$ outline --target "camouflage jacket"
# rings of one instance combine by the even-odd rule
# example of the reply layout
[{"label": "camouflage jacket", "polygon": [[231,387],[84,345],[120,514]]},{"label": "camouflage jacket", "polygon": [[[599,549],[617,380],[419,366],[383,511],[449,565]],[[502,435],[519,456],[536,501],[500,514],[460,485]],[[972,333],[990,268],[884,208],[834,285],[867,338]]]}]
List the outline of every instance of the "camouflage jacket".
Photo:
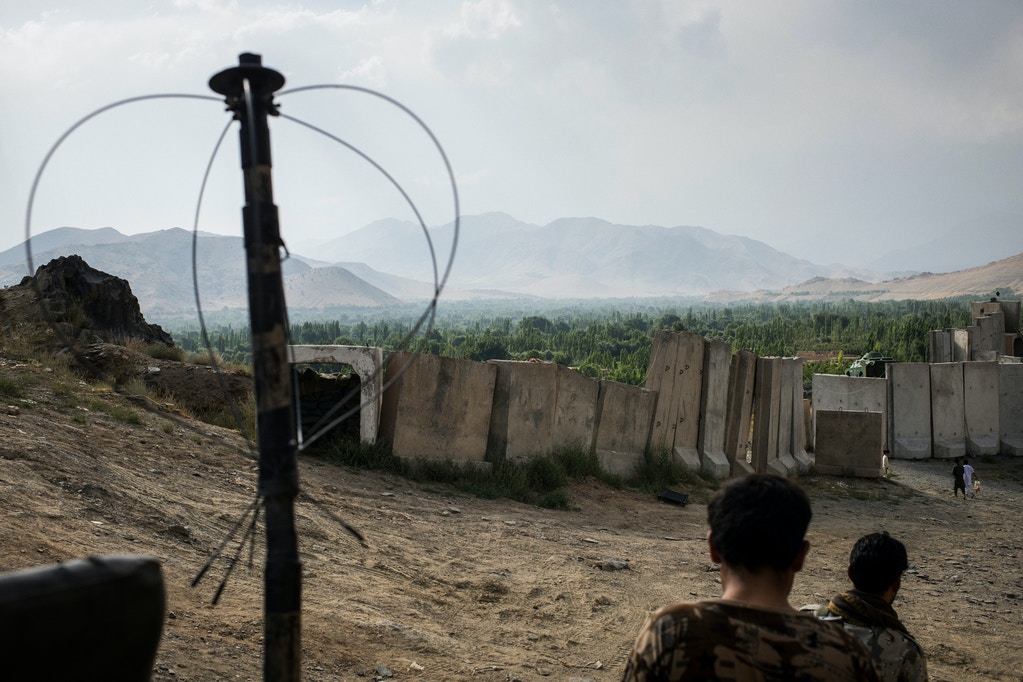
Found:
[{"label": "camouflage jacket", "polygon": [[753,607],[728,600],[707,600],[668,606],[653,613],[644,625],[629,657],[622,682],[717,680],[737,682],[751,682],[792,680],[873,681],[878,679],[870,658],[858,640],[838,625],[821,621],[810,615]]},{"label": "camouflage jacket", "polygon": [[845,628],[862,641],[875,663],[882,682],[926,682],[928,678],[926,663],[922,649],[898,619],[897,614],[887,602],[873,595],[854,590],[833,597],[827,608],[829,613],[840,618]]}]

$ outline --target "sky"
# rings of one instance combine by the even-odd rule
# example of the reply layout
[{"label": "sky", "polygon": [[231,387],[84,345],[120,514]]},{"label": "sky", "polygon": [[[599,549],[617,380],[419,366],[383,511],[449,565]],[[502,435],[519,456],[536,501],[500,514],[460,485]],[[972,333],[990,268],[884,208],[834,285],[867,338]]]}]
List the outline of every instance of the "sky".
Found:
[{"label": "sky", "polygon": [[[874,243],[902,249],[937,235],[979,235],[991,224],[1023,225],[1023,4],[1015,0],[933,0],[926,2],[795,0],[428,0],[321,1],[153,0],[0,0],[0,251],[23,242],[32,183],[51,149],[32,203],[31,235],[62,226],[113,227],[127,235],[178,226],[241,235],[242,184],[236,124],[207,84],[211,75],[237,64],[240,52],[255,52],[287,79],[277,99],[283,115],[270,120],[275,200],[285,241],[313,257],[314,245],[384,218],[417,219],[410,205],[377,165],[400,186],[428,225],[446,224],[456,215],[444,159],[420,125],[391,99],[415,113],[441,144],[456,179],[462,215],[499,211],[540,226],[563,217],[593,217],[628,225],[696,226],[758,240],[813,262],[853,262]],[[150,98],[118,104],[70,129],[94,111],[131,98],[167,94],[199,96]],[[330,86],[287,94],[289,87]],[[334,140],[290,119],[327,131]],[[386,98],[338,85],[370,89]]]}]

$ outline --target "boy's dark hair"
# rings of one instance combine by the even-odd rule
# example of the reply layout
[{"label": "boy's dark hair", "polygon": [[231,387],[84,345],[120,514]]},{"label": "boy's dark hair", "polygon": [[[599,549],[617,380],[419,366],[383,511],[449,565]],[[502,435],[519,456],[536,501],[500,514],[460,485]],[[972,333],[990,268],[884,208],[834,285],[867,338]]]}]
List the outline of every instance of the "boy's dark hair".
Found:
[{"label": "boy's dark hair", "polygon": [[849,567],[849,576],[857,590],[873,594],[882,594],[896,581],[908,567],[908,556],[904,544],[884,531],[861,537],[855,544],[850,554]]},{"label": "boy's dark hair", "polygon": [[754,474],[727,482],[714,496],[707,506],[707,515],[714,547],[728,566],[744,568],[755,573],[766,567],[781,571],[791,566],[800,551],[812,514],[810,502],[804,491],[787,479],[772,475]]}]

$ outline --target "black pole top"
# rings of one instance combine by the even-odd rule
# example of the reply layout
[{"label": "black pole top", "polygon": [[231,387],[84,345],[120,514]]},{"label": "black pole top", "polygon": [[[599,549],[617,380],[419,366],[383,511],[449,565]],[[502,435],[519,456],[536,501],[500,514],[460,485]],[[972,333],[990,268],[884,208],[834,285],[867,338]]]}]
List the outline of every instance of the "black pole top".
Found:
[{"label": "black pole top", "polygon": [[229,100],[242,98],[243,92],[242,80],[248,79],[253,95],[264,95],[272,93],[283,87],[285,80],[284,76],[277,71],[263,66],[261,56],[253,53],[241,53],[239,57],[239,65],[224,70],[211,77],[209,81],[209,86],[213,91],[226,96]]}]

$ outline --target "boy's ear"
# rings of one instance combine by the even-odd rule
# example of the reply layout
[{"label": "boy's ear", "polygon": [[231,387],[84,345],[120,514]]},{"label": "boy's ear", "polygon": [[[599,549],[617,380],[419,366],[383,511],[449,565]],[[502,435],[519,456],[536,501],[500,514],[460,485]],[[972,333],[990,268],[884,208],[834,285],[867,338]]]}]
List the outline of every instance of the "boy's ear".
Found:
[{"label": "boy's ear", "polygon": [[808,540],[804,539],[802,544],[792,565],[793,573],[798,573],[803,567],[810,545]]},{"label": "boy's ear", "polygon": [[708,531],[707,536],[708,547],[711,560],[714,564],[722,564],[721,557],[714,544],[712,532]]}]

